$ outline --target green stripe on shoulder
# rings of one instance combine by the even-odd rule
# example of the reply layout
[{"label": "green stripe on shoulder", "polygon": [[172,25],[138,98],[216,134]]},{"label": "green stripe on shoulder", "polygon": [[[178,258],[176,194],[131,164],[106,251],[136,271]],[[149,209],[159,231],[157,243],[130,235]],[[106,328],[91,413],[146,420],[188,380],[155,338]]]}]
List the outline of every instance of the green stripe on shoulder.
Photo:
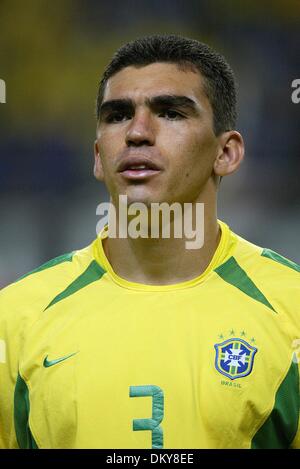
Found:
[{"label": "green stripe on shoulder", "polygon": [[57,257],[45,263],[39,267],[33,270],[19,278],[15,281],[17,282],[33,274],[50,268],[60,264],[64,262],[72,262],[72,257],[73,259],[74,252],[70,252],[72,253],[67,253]]},{"label": "green stripe on shoulder", "polygon": [[104,275],[106,271],[94,260],[90,264],[84,272],[78,277],[64,290],[57,295],[49,304],[44,311],[45,311],[52,306],[62,300],[72,295],[78,291],[82,289],[88,285],[100,279]]},{"label": "green stripe on shoulder", "polygon": [[21,449],[39,449],[32,435],[29,425],[29,415],[30,411],[29,392],[26,383],[18,373],[15,389],[14,398],[14,421],[16,436],[18,444]]},{"label": "green stripe on shoulder", "polygon": [[263,304],[269,308],[273,311],[276,312],[272,306],[264,295],[237,262],[234,257],[231,257],[222,265],[215,269],[215,272],[225,281],[237,288],[250,297],[259,302]]},{"label": "green stripe on shoulder", "polygon": [[298,365],[295,359],[292,363],[286,376],[280,386],[276,394],[274,406],[269,416],[265,422],[256,433],[253,438],[251,444],[251,449],[285,449],[289,448],[297,433],[299,414],[300,403],[299,388],[299,376]]},{"label": "green stripe on shoulder", "polygon": [[290,268],[300,273],[300,265],[292,261],[273,251],[269,249],[263,249],[261,256],[268,258],[274,261]]}]

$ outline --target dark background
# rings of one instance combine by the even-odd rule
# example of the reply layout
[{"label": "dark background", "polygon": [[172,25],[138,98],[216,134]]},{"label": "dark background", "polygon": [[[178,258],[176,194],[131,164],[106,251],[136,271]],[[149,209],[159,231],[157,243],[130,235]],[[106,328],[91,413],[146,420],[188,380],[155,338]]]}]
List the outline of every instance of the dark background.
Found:
[{"label": "dark background", "polygon": [[0,286],[4,286],[21,275],[53,257],[85,246],[96,237],[96,206],[109,198],[104,187],[93,179],[93,144],[95,133],[94,109],[98,83],[105,66],[120,45],[139,36],[155,33],[173,33],[191,37],[207,43],[225,55],[235,72],[239,85],[239,117],[237,129],[245,136],[246,157],[241,170],[234,175],[223,179],[219,195],[219,217],[229,224],[237,233],[255,243],[273,249],[300,263],[300,106],[291,102],[291,82],[300,76],[300,0],[271,1],[181,0],[100,1],[92,0],[0,0],[0,78],[5,80],[7,89],[6,104],[0,104]]}]

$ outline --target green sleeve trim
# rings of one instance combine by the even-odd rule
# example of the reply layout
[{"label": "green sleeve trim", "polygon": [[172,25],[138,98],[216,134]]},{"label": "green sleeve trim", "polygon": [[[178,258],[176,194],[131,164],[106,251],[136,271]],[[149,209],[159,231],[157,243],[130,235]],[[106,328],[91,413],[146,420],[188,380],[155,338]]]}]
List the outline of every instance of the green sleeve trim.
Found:
[{"label": "green sleeve trim", "polygon": [[60,264],[64,262],[72,262],[72,257],[73,259],[74,252],[70,252],[72,253],[67,253],[57,257],[45,263],[39,267],[33,270],[19,278],[15,281],[17,282],[31,275],[42,271]]},{"label": "green sleeve trim", "polygon": [[52,306],[57,303],[72,295],[78,291],[82,289],[88,285],[100,279],[106,272],[96,261],[92,261],[86,270],[78,277],[64,290],[55,297],[44,310],[45,311]]},{"label": "green sleeve trim", "polygon": [[261,256],[268,258],[272,260],[290,268],[300,273],[300,265],[292,261],[273,251],[269,249],[263,249]]},{"label": "green sleeve trim", "polygon": [[29,392],[26,384],[22,377],[18,374],[17,380],[15,388],[14,399],[14,420],[16,436],[18,444],[21,449],[39,449],[32,435],[29,425],[29,415],[30,411]]},{"label": "green sleeve trim", "polygon": [[273,307],[264,295],[237,262],[234,257],[231,257],[222,265],[215,269],[215,272],[225,281],[237,288],[250,297],[266,306],[276,313]]},{"label": "green sleeve trim", "polygon": [[289,448],[296,435],[298,426],[300,402],[299,389],[299,376],[298,365],[295,359],[292,363],[286,376],[280,386],[276,394],[274,406],[268,418],[256,433],[253,438],[251,444],[251,449],[285,449]]}]

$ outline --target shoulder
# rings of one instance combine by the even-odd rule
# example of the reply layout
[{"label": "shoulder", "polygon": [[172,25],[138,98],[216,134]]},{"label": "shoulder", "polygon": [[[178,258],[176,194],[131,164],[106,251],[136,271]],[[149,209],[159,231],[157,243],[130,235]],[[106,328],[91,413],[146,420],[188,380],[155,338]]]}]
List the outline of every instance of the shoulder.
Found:
[{"label": "shoulder", "polygon": [[243,266],[250,275],[255,275],[268,284],[272,283],[276,284],[280,281],[282,286],[286,285],[287,286],[293,284],[293,280],[299,287],[300,277],[300,265],[294,261],[277,252],[272,249],[258,246],[236,235],[237,241],[234,256],[241,266]]},{"label": "shoulder", "polygon": [[300,317],[300,265],[294,261],[271,249],[257,246],[242,238],[237,235],[237,242],[233,253],[233,257],[238,265],[245,273],[251,281],[266,297],[277,313],[281,313],[295,324],[299,329]]},{"label": "shoulder", "polygon": [[7,318],[11,323],[14,319],[29,318],[37,318],[40,313],[43,312],[53,297],[59,292],[66,288],[88,268],[90,264],[94,262],[93,253],[93,243],[91,245],[83,249],[64,254],[50,260],[34,270],[26,274],[16,281],[0,291],[0,321]]}]

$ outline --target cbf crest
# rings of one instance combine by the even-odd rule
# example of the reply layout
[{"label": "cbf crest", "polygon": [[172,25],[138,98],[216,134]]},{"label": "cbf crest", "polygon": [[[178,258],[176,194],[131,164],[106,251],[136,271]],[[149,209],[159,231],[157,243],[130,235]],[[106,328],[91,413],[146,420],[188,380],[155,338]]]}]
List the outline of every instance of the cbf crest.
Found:
[{"label": "cbf crest", "polygon": [[214,345],[216,352],[215,367],[220,373],[232,380],[244,377],[250,374],[252,370],[254,361],[254,357],[257,351],[257,349],[246,342],[245,340],[237,338],[232,338],[220,343]]}]

